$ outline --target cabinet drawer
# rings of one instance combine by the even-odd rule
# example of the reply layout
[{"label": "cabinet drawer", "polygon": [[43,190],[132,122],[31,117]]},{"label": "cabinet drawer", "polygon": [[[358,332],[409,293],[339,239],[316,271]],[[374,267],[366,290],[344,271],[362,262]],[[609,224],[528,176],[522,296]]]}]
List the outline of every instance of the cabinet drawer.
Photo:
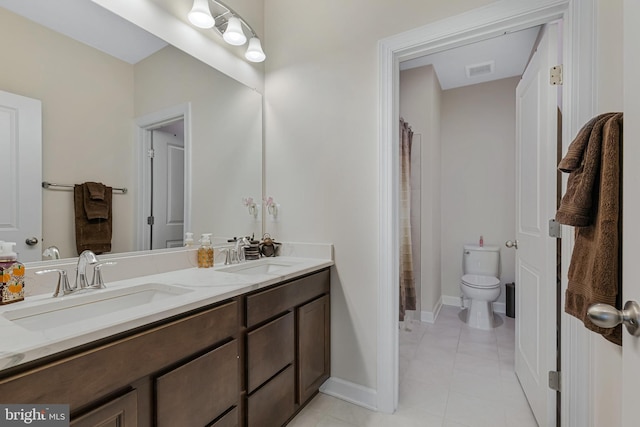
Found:
[{"label": "cabinet drawer", "polygon": [[165,368],[176,361],[187,357],[237,333],[238,329],[238,315],[237,302],[233,301],[132,335],[127,337],[27,371],[0,381],[0,396],[4,396],[3,403],[56,403],[69,404],[71,412],[139,379]]},{"label": "cabinet drawer", "polygon": [[110,401],[82,416],[74,419],[70,423],[71,427],[137,427],[137,401],[138,397],[135,389],[126,394]]},{"label": "cabinet drawer", "polygon": [[237,407],[234,408],[209,427],[236,427],[239,425],[238,416],[239,416]]},{"label": "cabinet drawer", "polygon": [[248,398],[248,404],[247,423],[248,427],[280,427],[289,419],[295,410],[294,397],[294,368],[291,366],[274,378]]},{"label": "cabinet drawer", "polygon": [[247,334],[247,392],[251,393],[258,387],[286,366],[294,361],[295,354],[294,333],[294,315],[292,311],[285,315],[262,326]]},{"label": "cabinet drawer", "polygon": [[325,293],[329,292],[330,286],[330,277],[329,270],[327,269],[311,275],[298,279],[283,285],[279,286],[247,296],[246,301],[247,327],[250,327],[279,314],[291,308],[301,304]]},{"label": "cabinet drawer", "polygon": [[191,426],[205,426],[231,407],[237,404],[238,396],[239,371],[238,346],[236,339],[216,349],[161,376],[156,379],[156,425],[160,427]]}]

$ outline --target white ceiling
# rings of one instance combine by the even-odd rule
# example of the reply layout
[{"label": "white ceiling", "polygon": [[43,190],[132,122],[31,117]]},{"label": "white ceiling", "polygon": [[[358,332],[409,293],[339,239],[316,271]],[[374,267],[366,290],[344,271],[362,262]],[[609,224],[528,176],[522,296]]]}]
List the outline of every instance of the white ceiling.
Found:
[{"label": "white ceiling", "polygon": [[[440,82],[441,88],[445,90],[484,82],[522,75],[530,57],[540,28],[535,27],[453,49],[405,61],[400,64],[400,69],[404,70],[432,64]],[[477,75],[471,78],[467,76],[466,66],[493,63],[494,69],[491,74]]]},{"label": "white ceiling", "polygon": [[129,63],[134,64],[164,47],[167,43],[88,0],[0,0],[0,6],[24,17]]}]

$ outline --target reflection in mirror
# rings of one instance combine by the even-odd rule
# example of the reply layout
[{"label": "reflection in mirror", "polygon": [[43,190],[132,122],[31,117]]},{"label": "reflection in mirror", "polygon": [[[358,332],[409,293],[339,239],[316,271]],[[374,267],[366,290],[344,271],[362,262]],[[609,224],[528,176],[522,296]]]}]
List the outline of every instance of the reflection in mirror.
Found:
[{"label": "reflection in mirror", "polygon": [[[3,8],[0,0],[0,38],[3,42],[4,65],[0,68],[0,90],[42,100],[42,132],[43,180],[63,184],[77,184],[88,181],[101,182],[108,186],[129,188],[127,194],[114,194],[112,204],[113,227],[112,252],[127,252],[150,247],[145,238],[146,210],[151,203],[143,189],[148,169],[142,146],[154,129],[150,127],[137,132],[136,119],[186,105],[189,113],[184,125],[184,208],[181,216],[175,203],[156,208],[156,212],[169,210],[169,221],[184,222],[189,229],[197,237],[206,231],[223,238],[262,232],[261,215],[254,217],[248,214],[242,198],[251,197],[260,201],[262,193],[262,95],[171,46],[167,46],[133,64],[120,60],[26,19]],[[63,258],[76,256],[73,204],[73,191],[42,188],[42,218],[43,228],[40,251],[51,245],[57,246]],[[170,241],[155,247],[176,246],[176,238]]]}]

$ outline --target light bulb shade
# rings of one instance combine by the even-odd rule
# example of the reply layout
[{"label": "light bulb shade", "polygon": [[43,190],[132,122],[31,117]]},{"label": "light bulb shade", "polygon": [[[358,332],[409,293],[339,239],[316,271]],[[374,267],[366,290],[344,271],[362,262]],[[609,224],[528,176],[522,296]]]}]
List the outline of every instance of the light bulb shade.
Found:
[{"label": "light bulb shade", "polygon": [[229,44],[238,46],[244,44],[247,40],[244,34],[240,20],[236,17],[231,17],[228,21],[226,30],[223,35],[223,39]]},{"label": "light bulb shade", "polygon": [[211,14],[208,3],[208,0],[194,0],[193,6],[191,10],[188,15],[188,20],[195,26],[201,28],[211,28],[215,25],[215,20]]},{"label": "light bulb shade", "polygon": [[262,49],[260,40],[256,37],[254,37],[249,40],[248,48],[245,54],[245,58],[249,61],[254,62],[261,62],[265,60],[266,56]]}]

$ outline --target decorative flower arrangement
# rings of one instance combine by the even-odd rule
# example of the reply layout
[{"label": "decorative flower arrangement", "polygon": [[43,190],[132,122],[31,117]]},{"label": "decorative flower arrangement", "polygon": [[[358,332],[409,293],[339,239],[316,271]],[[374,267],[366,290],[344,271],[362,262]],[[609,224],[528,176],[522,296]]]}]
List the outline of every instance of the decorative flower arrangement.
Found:
[{"label": "decorative flower arrangement", "polygon": [[270,196],[263,198],[263,201],[264,205],[267,209],[268,214],[275,218],[277,215],[277,204],[271,196]]},{"label": "decorative flower arrangement", "polygon": [[242,199],[243,203],[248,209],[249,213],[252,217],[256,218],[258,214],[258,210],[257,206],[252,197],[247,197]]}]

